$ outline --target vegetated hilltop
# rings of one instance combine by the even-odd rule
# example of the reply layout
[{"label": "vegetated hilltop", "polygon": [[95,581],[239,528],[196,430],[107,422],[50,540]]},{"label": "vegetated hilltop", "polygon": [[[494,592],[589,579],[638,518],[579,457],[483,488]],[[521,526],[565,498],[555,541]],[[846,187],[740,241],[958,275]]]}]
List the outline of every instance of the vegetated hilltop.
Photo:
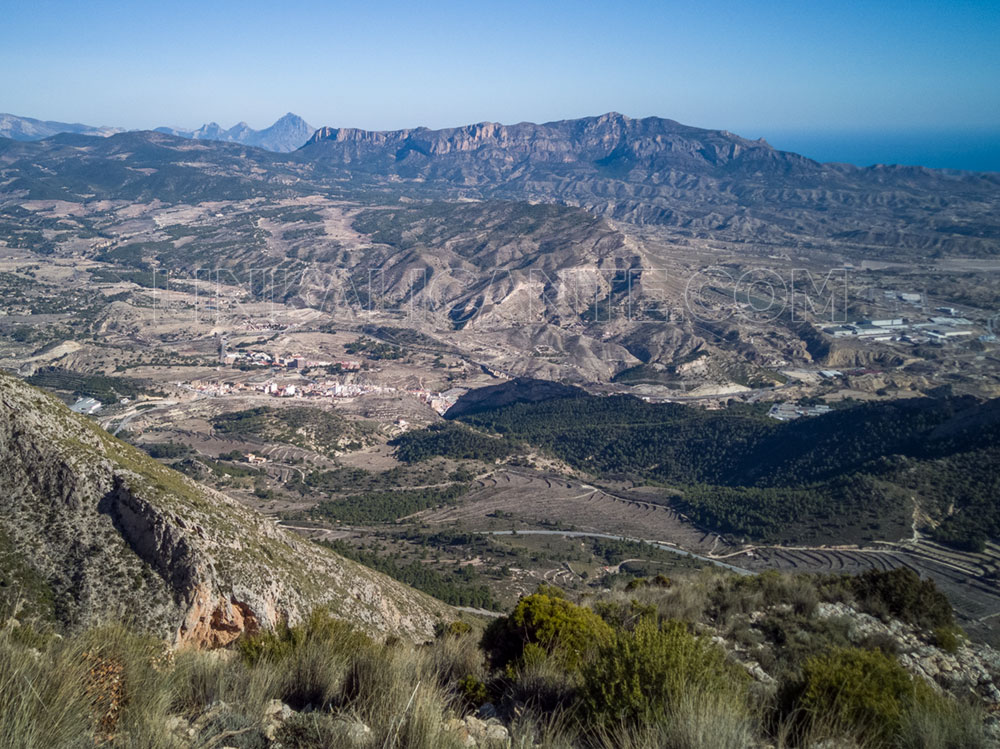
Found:
[{"label": "vegetated hilltop", "polygon": [[402,184],[469,197],[497,197],[562,202],[628,222],[669,226],[689,236],[710,236],[746,242],[780,242],[807,247],[832,241],[885,254],[951,252],[962,254],[996,254],[1000,249],[1000,226],[996,218],[1000,175],[881,165],[863,168],[840,164],[825,164],[726,132],[694,128],[663,118],[632,119],[614,112],[602,116],[538,124],[505,125],[484,123],[442,130],[418,129],[380,132],[341,128],[320,128],[298,154],[324,170],[340,171],[382,183],[390,176],[394,190]]},{"label": "vegetated hilltop", "polygon": [[211,419],[215,430],[222,434],[259,440],[263,442],[276,442],[294,445],[332,456],[339,450],[360,446],[372,430],[353,424],[335,411],[303,406],[280,408],[260,407],[220,414]]},{"label": "vegetated hilltop", "polygon": [[446,418],[453,419],[472,416],[478,413],[492,411],[517,404],[530,404],[557,399],[587,397],[586,391],[577,387],[549,381],[526,378],[519,378],[501,384],[474,389],[462,395],[447,411]]},{"label": "vegetated hilltop", "polygon": [[[915,500],[923,528],[936,539],[969,550],[980,550],[986,540],[1000,536],[1000,520],[995,501],[1000,463],[1000,401],[981,402],[971,397],[927,398],[865,404],[794,422],[775,422],[753,407],[739,404],[716,412],[679,404],[650,404],[630,396],[597,397],[570,388],[540,400],[534,397],[540,386],[530,381],[518,381],[467,393],[446,415],[470,426],[543,449],[576,468],[601,476],[623,475],[682,488],[681,507],[698,522],[722,532],[770,541],[838,543],[910,536]],[[424,430],[406,433],[399,441],[403,456],[457,453],[463,443],[454,434]]]},{"label": "vegetated hilltop", "polygon": [[447,607],[420,593],[279,528],[272,521],[217,492],[205,488],[115,438],[48,395],[7,374],[0,374],[0,538],[4,586],[0,590],[5,611],[52,620],[71,630],[101,623],[125,620],[183,645],[222,646],[243,634],[269,629],[282,622],[297,622],[319,604],[363,629],[417,639],[427,637]]}]

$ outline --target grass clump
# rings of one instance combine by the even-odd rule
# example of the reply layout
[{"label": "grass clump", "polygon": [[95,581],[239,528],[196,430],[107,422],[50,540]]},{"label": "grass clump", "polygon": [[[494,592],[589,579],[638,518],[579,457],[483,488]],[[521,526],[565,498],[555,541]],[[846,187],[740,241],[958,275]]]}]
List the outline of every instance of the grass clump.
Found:
[{"label": "grass clump", "polygon": [[12,634],[12,627],[7,625],[0,634],[0,745],[29,749],[70,746],[76,741],[82,741],[92,730],[90,702],[83,690],[85,670],[78,644],[55,643],[50,647],[40,651],[25,645]]},{"label": "grass clump", "polygon": [[345,622],[331,616],[326,610],[318,609],[302,624],[292,628],[282,624],[274,630],[241,640],[237,646],[247,665],[265,667],[274,673],[281,699],[295,709],[328,707],[342,697],[342,689],[352,664],[376,647],[371,639]]},{"label": "grass clump", "polygon": [[372,639],[346,622],[332,616],[325,609],[317,609],[300,625],[290,628],[284,621],[271,631],[266,631],[238,641],[236,647],[248,664],[253,665],[263,660],[280,661],[297,653],[309,645],[316,644],[347,652],[372,645]]}]

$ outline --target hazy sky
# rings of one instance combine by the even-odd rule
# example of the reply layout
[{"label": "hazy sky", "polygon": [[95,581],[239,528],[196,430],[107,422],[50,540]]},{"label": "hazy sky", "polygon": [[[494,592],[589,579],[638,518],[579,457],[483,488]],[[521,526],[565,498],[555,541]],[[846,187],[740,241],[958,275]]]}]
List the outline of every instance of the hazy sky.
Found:
[{"label": "hazy sky", "polygon": [[227,127],[242,119],[259,128],[292,110],[314,124],[384,129],[422,125],[437,127],[480,121],[545,121],[617,110],[631,116],[661,115],[699,126],[732,130],[753,137],[779,131],[1000,130],[1000,2],[837,2],[590,2],[350,2],[143,2],[4,0],[0,20],[0,111],[48,119],[143,128],[164,125],[194,127],[212,119]]}]

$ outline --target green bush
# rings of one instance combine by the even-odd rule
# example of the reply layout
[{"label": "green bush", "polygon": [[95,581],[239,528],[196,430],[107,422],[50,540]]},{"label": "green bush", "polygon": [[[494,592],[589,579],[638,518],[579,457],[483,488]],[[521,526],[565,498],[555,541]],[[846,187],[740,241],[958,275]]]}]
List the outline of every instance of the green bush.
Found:
[{"label": "green bush", "polygon": [[471,707],[476,708],[488,701],[489,697],[488,689],[483,681],[473,675],[469,674],[462,678],[458,683],[457,688],[459,694],[467,705]]},{"label": "green bush", "polygon": [[509,616],[495,620],[484,634],[483,647],[490,655],[495,666],[521,663],[527,658],[538,658],[540,653],[553,658],[569,671],[577,670],[589,653],[612,637],[611,627],[592,610],[572,603],[547,586],[542,586],[536,593],[521,599]]},{"label": "green bush", "polygon": [[804,682],[798,706],[809,723],[831,726],[873,746],[888,746],[900,735],[905,717],[918,702],[928,700],[933,694],[927,685],[914,679],[894,658],[880,651],[843,648],[807,660],[804,669]]},{"label": "green bush", "polygon": [[917,574],[908,568],[900,568],[886,572],[872,570],[850,579],[850,587],[858,602],[866,612],[885,618],[891,616],[916,626],[929,629],[954,626],[954,617],[952,608],[946,596],[940,592],[931,580],[921,580]]},{"label": "green bush", "polygon": [[725,694],[737,711],[745,702],[743,691],[746,675],[726,661],[725,653],[705,639],[691,634],[682,622],[671,621],[658,625],[653,617],[643,617],[633,631],[617,630],[610,642],[599,648],[594,660],[584,667],[584,703],[596,722],[608,727],[665,721],[684,694]]},{"label": "green bush", "polygon": [[442,622],[435,624],[435,636],[438,640],[444,637],[461,637],[470,633],[473,628],[467,622],[460,620],[455,620],[446,624]]},{"label": "green bush", "polygon": [[940,626],[933,630],[933,636],[934,644],[939,648],[949,653],[956,653],[959,647],[959,636],[956,627]]},{"label": "green bush", "polygon": [[638,577],[631,580],[625,585],[625,590],[629,592],[649,587],[656,587],[666,589],[672,587],[672,580],[666,575],[660,573],[651,578],[643,577]]}]

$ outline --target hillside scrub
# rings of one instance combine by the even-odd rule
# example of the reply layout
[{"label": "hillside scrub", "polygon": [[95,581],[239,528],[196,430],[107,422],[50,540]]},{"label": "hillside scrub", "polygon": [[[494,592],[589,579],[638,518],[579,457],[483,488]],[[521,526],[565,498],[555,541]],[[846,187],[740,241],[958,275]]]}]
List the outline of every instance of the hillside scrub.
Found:
[{"label": "hillside scrub", "polygon": [[945,745],[969,747],[977,746],[975,732],[962,727],[969,715],[962,716],[963,708],[959,703],[951,703],[937,694],[924,682],[913,677],[892,657],[880,651],[844,648],[811,659],[806,663],[804,680],[798,700],[801,719],[806,723],[813,734],[825,730],[844,735],[871,747],[896,747],[907,735],[922,742],[929,738],[916,727],[930,724],[929,717],[935,716],[936,733],[946,727],[953,735]]},{"label": "hillside scrub", "polygon": [[[417,646],[392,638],[377,640],[319,609],[301,623],[245,637],[221,652],[169,651],[162,643],[120,627],[102,627],[64,638],[9,618],[0,633],[0,745],[33,749],[93,746],[175,749],[179,747],[399,747],[522,746],[593,749],[807,747],[824,740],[864,749],[974,749],[987,746],[980,709],[959,701],[904,669],[897,657],[876,643],[851,645],[838,625],[823,626],[815,612],[830,601],[857,603],[850,578],[769,574],[743,578],[712,571],[644,585],[620,584],[575,601],[544,585],[483,630],[476,621],[441,622],[432,641]],[[744,659],[744,637],[759,655],[771,651],[770,680],[759,680]],[[893,583],[873,578],[858,586],[868,599],[894,598]]]},{"label": "hillside scrub", "polygon": [[699,701],[711,695],[724,697],[731,711],[739,713],[744,702],[746,674],[727,662],[724,651],[704,638],[691,634],[683,623],[675,621],[657,623],[654,616],[644,616],[631,631],[618,629],[609,643],[601,645],[584,670],[584,704],[595,719],[609,727],[667,721],[684,708],[685,700]]}]

